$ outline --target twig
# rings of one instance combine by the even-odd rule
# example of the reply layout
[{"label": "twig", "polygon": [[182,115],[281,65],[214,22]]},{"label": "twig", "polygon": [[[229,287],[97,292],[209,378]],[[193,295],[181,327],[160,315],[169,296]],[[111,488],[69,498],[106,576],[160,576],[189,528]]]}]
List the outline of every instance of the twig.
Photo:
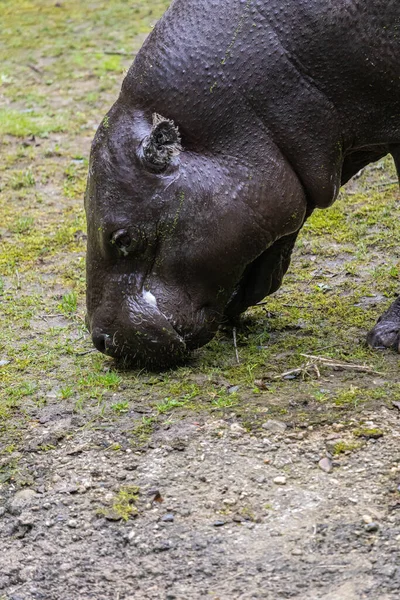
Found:
[{"label": "twig", "polygon": [[301,375],[304,380],[306,376],[311,378],[314,374],[318,380],[321,375],[317,364],[334,369],[349,370],[374,374],[381,375],[382,373],[375,371],[370,367],[366,365],[360,365],[348,363],[343,361],[339,361],[315,355],[302,354],[300,355],[308,359],[308,362],[300,367],[290,370],[275,376],[274,379],[283,379],[292,376],[296,377]]},{"label": "twig", "polygon": [[397,179],[395,180],[389,180],[391,181],[381,183],[376,186],[376,188],[380,188],[389,186],[394,185],[399,183]]},{"label": "twig", "polygon": [[236,329],[236,327],[234,327],[233,330],[233,341],[235,352],[235,353],[237,364],[240,364],[240,360],[237,347]]},{"label": "twig", "polygon": [[136,56],[136,53],[129,53],[122,51],[104,51],[104,54],[107,55],[112,55],[127,56],[132,57]]},{"label": "twig", "polygon": [[97,350],[95,348],[82,352],[76,352],[75,355],[78,356],[83,356],[94,352]]},{"label": "twig", "polygon": [[320,372],[317,366],[314,362],[309,362],[300,367],[283,373],[274,377],[274,379],[283,379],[291,375],[296,376],[300,374],[304,380],[306,376],[311,377],[313,371],[317,379],[321,378],[320,377]]},{"label": "twig", "polygon": [[354,370],[359,372],[363,372],[376,374],[381,375],[382,373],[375,371],[370,367],[366,365],[361,365],[353,364],[342,361],[338,361],[333,359],[312,355],[304,354],[300,355],[304,357],[321,363],[329,367],[333,368],[337,368],[345,370]]},{"label": "twig", "polygon": [[30,63],[28,63],[27,66],[29,68],[35,72],[41,75],[43,72],[43,71],[34,65]]}]

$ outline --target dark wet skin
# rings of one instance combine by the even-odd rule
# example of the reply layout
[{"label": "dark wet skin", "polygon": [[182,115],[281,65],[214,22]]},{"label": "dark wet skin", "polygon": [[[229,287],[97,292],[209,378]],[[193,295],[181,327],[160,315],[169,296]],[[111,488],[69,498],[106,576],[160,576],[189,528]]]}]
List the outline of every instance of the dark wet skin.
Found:
[{"label": "dark wet skin", "polygon": [[[365,165],[391,153],[400,168],[400,3],[396,0],[285,0],[225,0],[223,11],[218,0],[176,0],[146,41],[123,83],[121,94],[103,122],[93,142],[85,203],[88,223],[87,286],[88,324],[97,349],[134,365],[162,368],[182,362],[191,350],[208,342],[226,317],[235,317],[280,287],[299,229],[315,208],[325,208],[334,202],[340,187]],[[399,347],[400,302],[395,302],[367,338],[371,346]]]}]

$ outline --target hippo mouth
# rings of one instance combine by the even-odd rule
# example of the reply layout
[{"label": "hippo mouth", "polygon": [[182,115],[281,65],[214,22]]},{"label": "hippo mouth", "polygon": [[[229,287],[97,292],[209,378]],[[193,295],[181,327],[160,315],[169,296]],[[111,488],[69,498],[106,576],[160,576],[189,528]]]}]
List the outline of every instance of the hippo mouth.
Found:
[{"label": "hippo mouth", "polygon": [[146,368],[150,370],[156,370],[175,367],[187,361],[192,351],[206,344],[213,338],[221,320],[221,314],[212,306],[206,304],[197,308],[188,303],[183,311],[183,303],[177,302],[175,314],[171,313],[170,307],[160,306],[152,293],[143,290],[139,293],[125,296],[122,303],[112,302],[107,297],[91,312],[89,305],[86,322],[96,349],[128,368]]},{"label": "hippo mouth", "polygon": [[126,367],[147,368],[168,368],[183,363],[190,353],[183,336],[166,320],[162,330],[152,331],[149,327],[145,329],[136,328],[126,333],[121,328],[111,333],[106,333],[99,327],[92,328],[92,341],[97,350],[108,356],[113,358],[121,365]]}]

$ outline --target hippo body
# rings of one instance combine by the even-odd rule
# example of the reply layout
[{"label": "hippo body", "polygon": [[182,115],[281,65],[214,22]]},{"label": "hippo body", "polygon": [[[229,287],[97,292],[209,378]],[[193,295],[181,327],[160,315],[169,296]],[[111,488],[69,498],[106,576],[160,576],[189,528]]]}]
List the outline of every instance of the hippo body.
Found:
[{"label": "hippo body", "polygon": [[[87,285],[88,322],[95,346],[105,353],[139,365],[165,367],[181,361],[189,351],[210,341],[224,318],[236,316],[278,288],[287,269],[298,232],[313,209],[331,206],[341,186],[364,166],[390,153],[400,173],[400,4],[399,0],[182,0],[175,0],[147,39],[124,80],[121,93],[96,133],[92,148],[85,204],[88,224]],[[396,302],[369,335],[370,345],[399,346],[400,304]]]}]

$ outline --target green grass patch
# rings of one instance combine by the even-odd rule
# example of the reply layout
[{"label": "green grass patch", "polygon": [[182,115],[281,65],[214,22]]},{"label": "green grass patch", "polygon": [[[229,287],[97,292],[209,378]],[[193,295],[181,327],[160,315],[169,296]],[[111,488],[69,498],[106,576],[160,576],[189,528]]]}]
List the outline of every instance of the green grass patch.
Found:
[{"label": "green grass patch", "polygon": [[61,115],[44,115],[34,112],[24,112],[11,109],[0,108],[0,135],[6,134],[18,137],[25,137],[33,135],[41,136],[45,136],[53,132],[60,132],[64,130],[66,126],[62,119]]}]

